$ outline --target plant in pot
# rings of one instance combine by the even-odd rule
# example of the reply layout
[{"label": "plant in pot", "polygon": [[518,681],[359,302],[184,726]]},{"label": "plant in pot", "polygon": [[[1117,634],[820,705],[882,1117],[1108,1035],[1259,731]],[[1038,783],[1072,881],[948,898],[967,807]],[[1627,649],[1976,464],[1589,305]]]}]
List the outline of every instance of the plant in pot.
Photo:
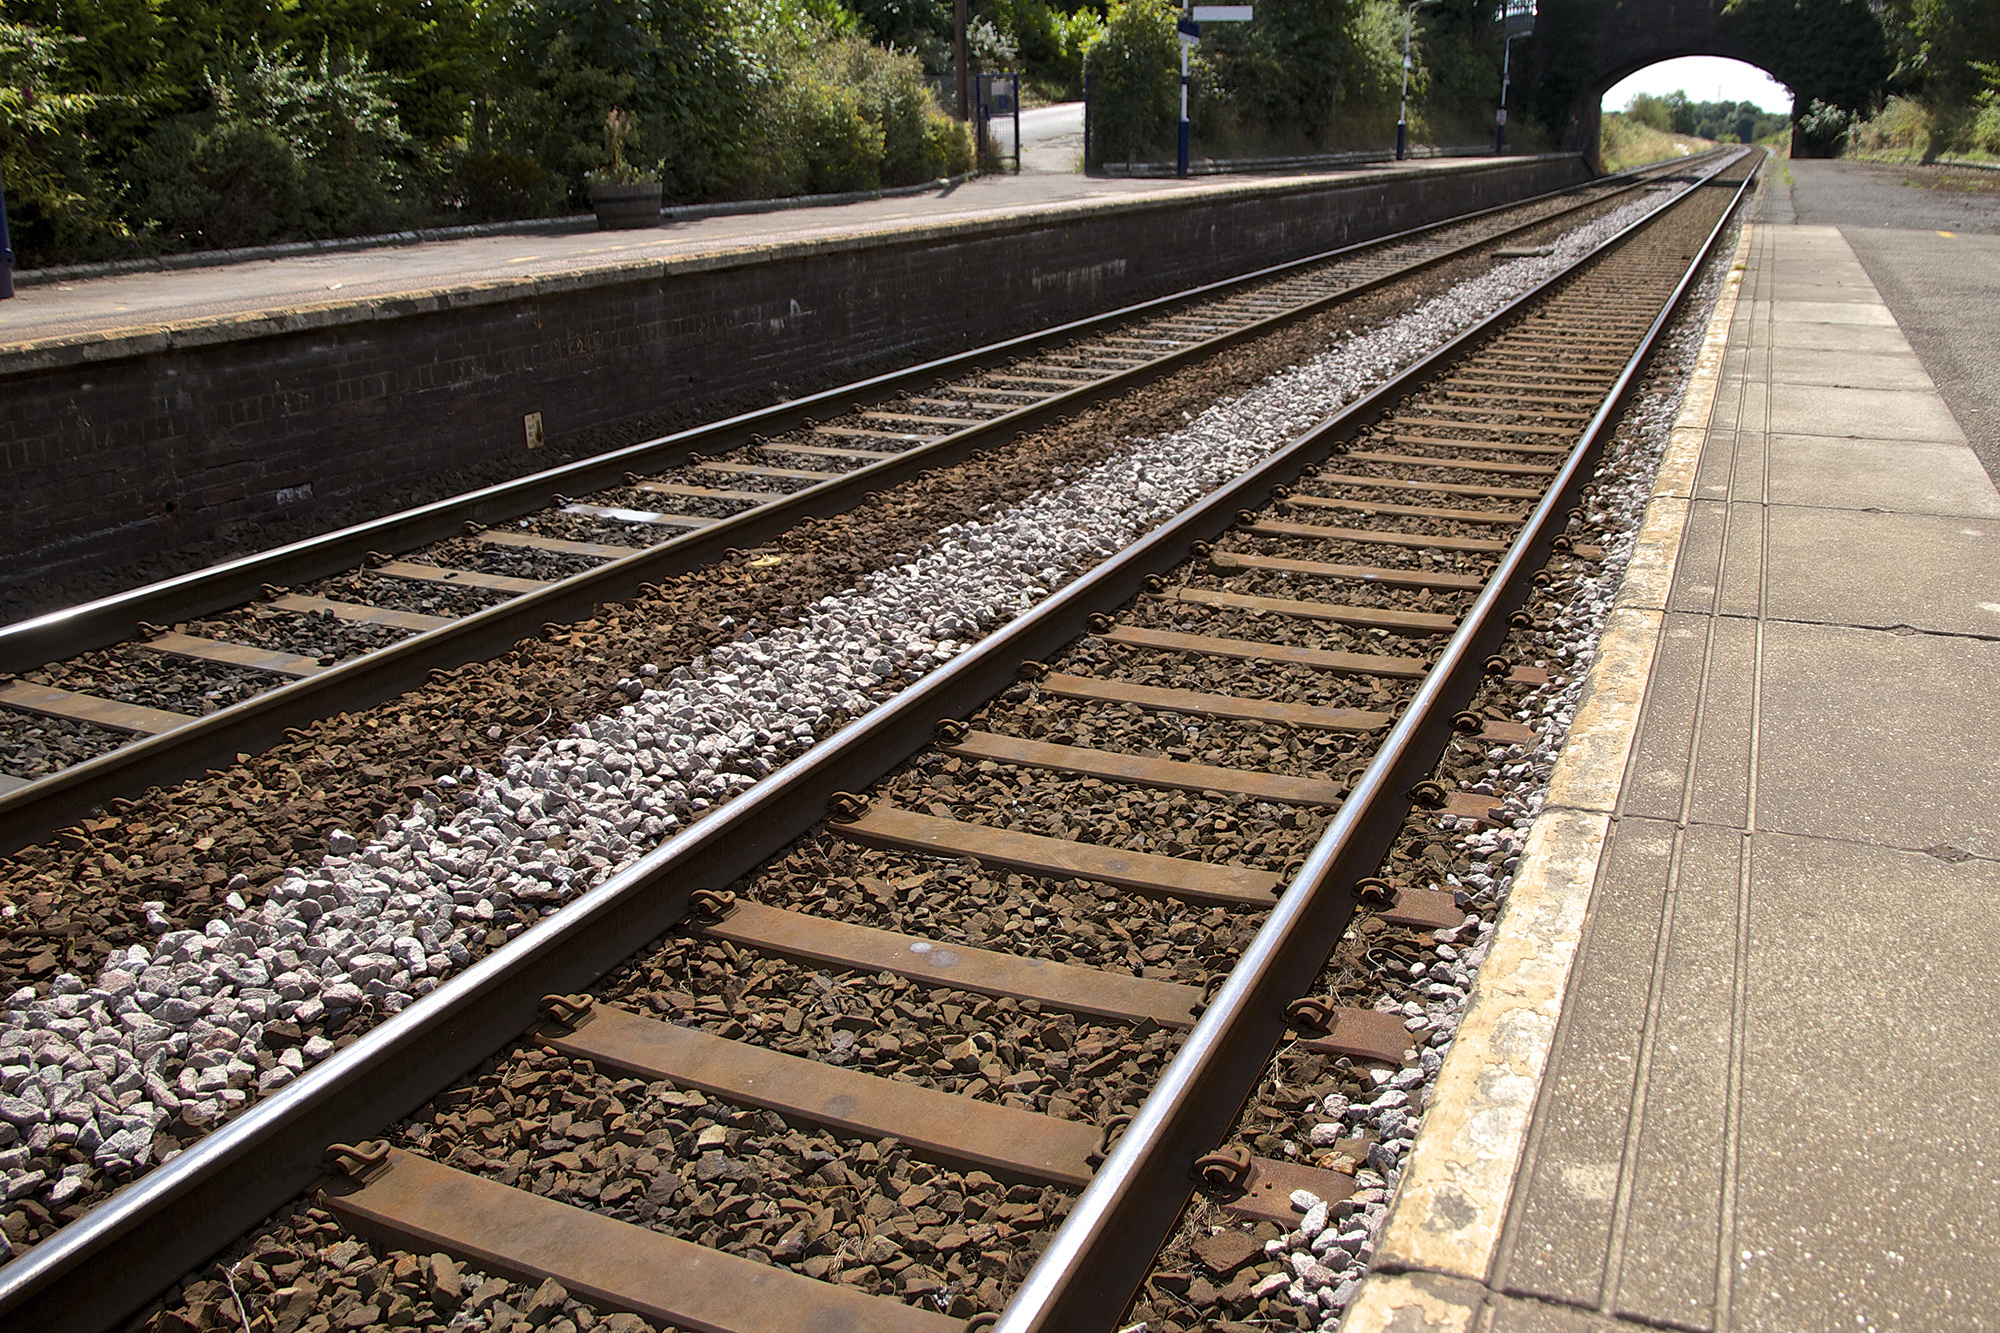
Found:
[{"label": "plant in pot", "polygon": [[605,136],[610,162],[609,167],[589,172],[585,179],[600,229],[627,229],[656,227],[659,223],[662,189],[658,172],[636,168],[626,161],[625,148],[633,134],[634,118],[630,113],[614,107],[606,116]]}]

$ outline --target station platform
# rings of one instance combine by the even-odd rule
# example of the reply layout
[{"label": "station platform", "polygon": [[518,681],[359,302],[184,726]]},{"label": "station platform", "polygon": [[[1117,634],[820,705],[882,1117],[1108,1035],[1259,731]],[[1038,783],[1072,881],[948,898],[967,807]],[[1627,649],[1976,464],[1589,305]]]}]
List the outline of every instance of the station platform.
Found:
[{"label": "station platform", "polygon": [[[1567,1333],[1640,1327],[1701,1330],[1970,1329],[2000,1325],[2000,965],[1994,950],[2000,874],[2000,493],[1863,261],[1840,227],[1801,222],[1787,170],[1744,237],[1648,509],[1634,558],[1513,890],[1345,1330]],[[2000,249],[1990,234],[1949,253],[1976,267]]]},{"label": "station platform", "polygon": [[511,291],[556,285],[564,289],[625,281],[649,263],[682,271],[705,264],[784,257],[806,246],[952,241],[982,223],[1015,221],[1083,224],[1107,211],[1167,198],[1191,204],[1243,198],[1275,198],[1339,181],[1463,174],[1493,165],[1494,158],[1435,158],[1301,174],[1180,180],[1089,178],[1073,168],[1081,147],[1079,113],[1041,116],[1046,131],[1023,141],[1023,172],[991,174],[919,192],[853,202],[670,221],[655,229],[603,232],[586,223],[564,230],[444,239],[165,271],[129,273],[19,286],[15,298],[0,303],[0,373],[11,360],[38,354],[37,362],[82,343],[101,356],[135,340],[139,351],[154,350],[162,334],[199,332],[205,338],[251,338],[293,331],[302,325],[340,325],[412,305],[502,299]]},{"label": "station platform", "polygon": [[[1301,176],[1107,181],[1054,171],[983,177],[917,195],[684,220],[650,230],[496,235],[25,286],[0,311],[0,479],[15,502],[0,517],[0,540],[17,558],[1,579],[45,606],[49,589],[130,586],[206,559],[254,527],[259,541],[308,535],[430,499],[1339,247],[1585,183],[1590,170],[1576,153],[1422,160]],[[1060,162],[1065,131],[1054,117],[1035,152]]]}]

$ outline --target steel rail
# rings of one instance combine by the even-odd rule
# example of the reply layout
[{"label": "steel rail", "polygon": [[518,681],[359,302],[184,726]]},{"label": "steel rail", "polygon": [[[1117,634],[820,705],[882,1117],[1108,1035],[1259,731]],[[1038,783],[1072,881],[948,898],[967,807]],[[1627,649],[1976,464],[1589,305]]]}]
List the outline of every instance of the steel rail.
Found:
[{"label": "steel rail", "polygon": [[[640,585],[715,563],[733,548],[755,547],[810,518],[845,514],[865,495],[935,467],[955,463],[999,439],[1040,426],[1156,380],[1182,367],[1376,288],[1564,216],[1559,213],[1514,226],[1111,375],[661,543],[231,705],[166,732],[139,739],[0,795],[0,855],[5,855],[149,786],[179,781],[276,744],[287,730],[333,714],[365,708],[420,685],[430,674],[492,658],[549,624],[588,618],[597,604],[631,597]],[[452,534],[474,514],[496,518],[522,512],[504,505],[554,494],[553,477],[577,486],[589,468],[607,485],[633,464],[778,427],[780,418],[798,421],[834,402],[844,412],[855,394],[888,394],[947,369],[1010,359],[1032,343],[1060,342],[1109,321],[1122,321],[1454,224],[1589,188],[1573,187],[1239,277],[679,434],[265,553],[270,559],[304,560],[306,549],[338,551],[342,560],[359,560],[372,543],[402,541],[405,523],[419,525],[429,540]],[[65,654],[95,645],[94,634],[150,614],[175,620],[242,600],[240,582],[275,582],[291,575],[255,556],[0,630],[0,670],[22,671],[60,644]],[[1576,206],[1587,207],[1656,181],[1640,177]],[[225,599],[201,581],[231,571]]]},{"label": "steel rail", "polygon": [[833,792],[865,786],[931,743],[938,718],[965,716],[1013,682],[1021,660],[1048,657],[1085,630],[1089,616],[1119,606],[1143,590],[1145,578],[1187,559],[1193,545],[1230,529],[1242,507],[1262,501],[1389,411],[1402,396],[1450,367],[1662,213],[1695,194],[1684,192],[1305,434],[868,714],[476,964],[0,1270],[0,1323],[63,1333],[93,1333],[115,1323],[321,1177],[324,1146],[366,1138],[425,1102],[470,1067],[538,1021],[544,994],[584,990],[643,943],[683,921],[695,890],[734,881],[818,822]]},{"label": "steel rail", "polygon": [[1355,913],[1357,882],[1375,872],[1411,807],[1413,786],[1428,776],[1453,732],[1452,711],[1475,689],[1485,659],[1509,631],[1505,619],[1527,599],[1532,575],[1545,564],[1564,525],[1561,517],[1592,472],[1670,321],[1700,277],[1757,174],[1753,166],[1523,529],[1373,760],[1133,1120],[1003,1314],[995,1333],[1038,1333],[1115,1327],[1194,1190],[1193,1162],[1222,1142],[1287,1028],[1286,1004],[1309,991]]},{"label": "steel rail", "polygon": [[[0,627],[0,671],[17,672],[129,637],[143,622],[185,619],[252,601],[264,584],[282,585],[335,574],[360,563],[371,551],[396,552],[459,535],[463,522],[497,523],[549,506],[554,498],[619,485],[625,472],[673,465],[691,453],[731,448],[849,410],[855,402],[878,401],[944,376],[965,374],[1127,323],[1377,249],[1420,239],[1429,233],[1624,180],[1606,197],[1647,184],[1654,165],[1459,215],[1169,294],[642,442],[81,604]],[[1394,278],[1551,220],[1559,214],[1522,224],[1399,270]],[[743,537],[727,521],[662,545],[722,547],[699,537]],[[981,425],[1019,428],[1050,416],[1030,406]],[[840,479],[868,476],[867,486],[883,480],[872,464]],[[1272,318],[1281,321],[1318,308],[1311,305]],[[1336,294],[1342,300],[1382,280]],[[1212,350],[1221,343],[1205,342],[1194,347]],[[1672,165],[1685,170],[1694,157]],[[1074,411],[1074,402],[1053,411]]]}]

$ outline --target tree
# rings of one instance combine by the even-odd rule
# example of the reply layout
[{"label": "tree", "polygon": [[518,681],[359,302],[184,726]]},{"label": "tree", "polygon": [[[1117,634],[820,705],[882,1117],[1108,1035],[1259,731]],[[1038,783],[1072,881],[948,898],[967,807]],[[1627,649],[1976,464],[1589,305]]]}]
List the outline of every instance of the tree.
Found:
[{"label": "tree", "polygon": [[1086,69],[1093,84],[1093,152],[1100,161],[1145,161],[1171,147],[1173,126],[1177,122],[1178,42],[1175,33],[1175,11],[1168,0],[1113,0],[1103,36],[1086,51]]},{"label": "tree", "polygon": [[127,236],[114,217],[90,152],[89,121],[109,108],[111,96],[85,90],[92,81],[82,70],[79,56],[86,43],[81,38],[0,19],[0,178],[7,188],[12,245],[24,268],[52,262],[73,254],[97,257],[117,252]]},{"label": "tree", "polygon": [[547,175],[536,187],[582,204],[585,174],[609,164],[602,130],[612,109],[626,110],[634,119],[634,164],[659,172],[668,198],[695,198],[710,193],[730,174],[753,99],[757,70],[738,39],[737,25],[724,0],[514,0],[501,17],[502,62],[475,119],[472,170],[489,169],[495,159],[531,162]]},{"label": "tree", "polygon": [[1994,85],[1994,77],[1980,67],[2000,63],[2000,0],[1883,0],[1882,15],[1898,62],[1892,78],[1899,88],[1920,92],[1945,103],[1968,104]]},{"label": "tree", "polygon": [[1868,107],[1880,94],[1894,68],[1883,23],[1864,0],[1727,0],[1716,25],[1740,41],[1766,69],[1793,91],[1796,105],[1803,107],[1816,100],[1850,113]]}]

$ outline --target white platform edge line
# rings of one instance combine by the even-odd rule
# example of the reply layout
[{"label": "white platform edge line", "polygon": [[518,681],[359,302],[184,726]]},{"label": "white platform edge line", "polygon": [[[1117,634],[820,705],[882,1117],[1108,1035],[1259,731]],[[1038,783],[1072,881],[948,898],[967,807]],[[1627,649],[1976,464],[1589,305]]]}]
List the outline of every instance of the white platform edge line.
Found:
[{"label": "white platform edge line", "polygon": [[1717,396],[1724,356],[1756,224],[1745,222],[1710,320],[1636,540],[1634,556],[1604,630],[1572,727],[1557,760],[1545,809],[1532,825],[1490,956],[1481,969],[1378,1241],[1370,1272],[1340,1325],[1342,1333],[1383,1333],[1404,1329],[1470,1331],[1481,1303],[1422,1279],[1425,1274],[1483,1285],[1488,1277],[1506,1218],[1613,811],[1634,741],[1688,513],[1696,467]]}]

